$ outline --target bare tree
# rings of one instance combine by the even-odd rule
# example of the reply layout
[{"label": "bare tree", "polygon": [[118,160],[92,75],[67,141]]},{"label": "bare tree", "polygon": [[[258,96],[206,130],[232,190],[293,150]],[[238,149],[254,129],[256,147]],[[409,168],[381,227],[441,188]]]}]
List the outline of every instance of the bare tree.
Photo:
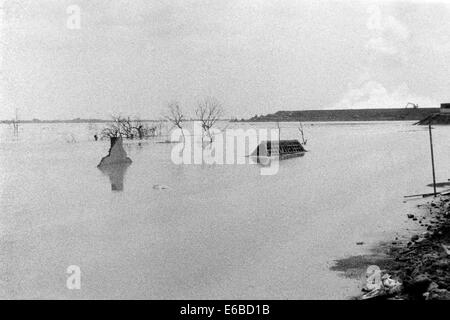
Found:
[{"label": "bare tree", "polygon": [[137,138],[141,139],[153,136],[155,136],[156,132],[156,126],[148,127],[144,122],[139,119],[132,120],[130,117],[125,117],[117,116],[113,118],[113,122],[102,130],[101,135],[102,138],[115,137],[122,137],[128,139],[133,139]]},{"label": "bare tree", "polygon": [[173,102],[168,105],[168,113],[163,117],[166,119],[176,127],[180,129],[183,137],[183,142],[185,141],[185,137],[182,125],[185,119],[181,108],[178,102]]},{"label": "bare tree", "polygon": [[133,127],[132,121],[129,116],[128,118],[119,118],[118,121],[120,128],[121,133],[125,138],[132,139],[135,137]]},{"label": "bare tree", "polygon": [[111,124],[110,124],[106,127],[102,129],[101,134],[101,138],[120,137],[121,135],[120,125],[119,122],[120,117],[113,117],[113,120]]},{"label": "bare tree", "polygon": [[151,127],[147,126],[144,122],[137,118],[138,119],[133,120],[131,124],[131,129],[133,133],[134,131],[134,137],[136,134],[139,139],[143,139],[144,137],[155,136],[156,134],[156,127],[155,125]]},{"label": "bare tree", "polygon": [[301,135],[302,143],[302,145],[306,145],[307,143],[307,139],[305,139],[303,126],[302,122],[299,122],[299,126],[298,129]]},{"label": "bare tree", "polygon": [[281,149],[281,142],[280,144],[281,138],[281,129],[279,121],[277,121],[276,124],[277,124],[278,132],[278,148],[279,152],[278,150],[279,153]]},{"label": "bare tree", "polygon": [[202,137],[203,141],[203,133],[207,134],[209,138],[210,142],[212,142],[213,138],[211,133],[211,129],[223,114],[223,110],[222,106],[218,100],[212,97],[208,97],[198,102],[197,107],[195,111],[197,117],[201,124],[203,130]]}]

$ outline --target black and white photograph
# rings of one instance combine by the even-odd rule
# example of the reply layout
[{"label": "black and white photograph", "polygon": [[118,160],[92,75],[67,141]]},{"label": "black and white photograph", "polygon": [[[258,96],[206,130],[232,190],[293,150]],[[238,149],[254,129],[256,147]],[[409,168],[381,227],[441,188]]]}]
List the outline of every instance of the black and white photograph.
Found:
[{"label": "black and white photograph", "polygon": [[361,300],[450,300],[450,1],[399,0],[1,0],[0,5],[0,300],[148,300],[181,302],[171,314],[212,318],[234,315],[268,318],[276,313],[270,301],[337,300],[361,304]]}]

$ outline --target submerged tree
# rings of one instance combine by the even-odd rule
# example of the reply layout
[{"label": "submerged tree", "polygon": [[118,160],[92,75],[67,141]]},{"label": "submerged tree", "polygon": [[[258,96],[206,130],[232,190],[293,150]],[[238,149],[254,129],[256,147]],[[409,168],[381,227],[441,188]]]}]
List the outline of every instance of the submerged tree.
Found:
[{"label": "submerged tree", "polygon": [[210,142],[212,142],[213,138],[211,133],[211,129],[223,114],[223,110],[222,106],[218,100],[212,97],[208,97],[198,102],[195,112],[198,119],[201,123],[202,129],[203,130],[202,135],[202,141],[203,139],[203,134],[206,134],[209,138]]},{"label": "submerged tree", "polygon": [[298,129],[300,133],[302,141],[302,145],[306,145],[307,143],[307,139],[305,139],[303,126],[302,122],[299,122],[299,126]]},{"label": "submerged tree", "polygon": [[113,117],[113,121],[106,127],[102,129],[101,134],[101,138],[120,137],[121,135],[119,121],[118,117]]},{"label": "submerged tree", "polygon": [[183,137],[183,142],[185,142],[185,137],[183,129],[183,123],[185,119],[181,108],[178,102],[173,102],[168,105],[168,111],[166,115],[163,117],[166,119],[176,127],[180,129]]},{"label": "submerged tree", "polygon": [[130,117],[126,117],[116,116],[110,124],[102,130],[101,135],[102,138],[115,137],[122,137],[128,139],[133,139],[137,138],[141,139],[153,136],[155,136],[156,130],[156,126],[149,126],[139,119],[131,119]]},{"label": "submerged tree", "polygon": [[157,126],[155,125],[149,126],[139,119],[136,119],[131,122],[131,131],[133,135],[138,137],[140,139],[156,136],[157,134]]}]

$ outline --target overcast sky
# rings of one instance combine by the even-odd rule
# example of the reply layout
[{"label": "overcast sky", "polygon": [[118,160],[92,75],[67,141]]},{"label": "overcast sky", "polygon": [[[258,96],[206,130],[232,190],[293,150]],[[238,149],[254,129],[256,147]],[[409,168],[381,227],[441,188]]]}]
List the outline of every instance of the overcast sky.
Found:
[{"label": "overcast sky", "polygon": [[[17,107],[21,119],[39,118],[44,119],[91,117],[108,118],[112,114],[139,116],[143,118],[158,118],[169,101],[177,100],[187,112],[192,112],[197,100],[212,95],[222,102],[228,116],[244,117],[283,110],[342,108],[404,107],[409,100],[424,107],[437,106],[441,102],[450,101],[450,6],[442,2],[348,1],[229,0],[165,1],[143,0],[57,0],[1,1],[2,5],[1,46],[0,119],[11,119]],[[67,8],[74,4],[80,7],[80,29],[69,29]]]}]

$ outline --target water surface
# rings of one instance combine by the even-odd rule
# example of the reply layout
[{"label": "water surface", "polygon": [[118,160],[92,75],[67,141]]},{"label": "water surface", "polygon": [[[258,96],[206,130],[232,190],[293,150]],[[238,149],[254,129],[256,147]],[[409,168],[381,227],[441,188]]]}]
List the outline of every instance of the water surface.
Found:
[{"label": "water surface", "polygon": [[[262,176],[258,165],[174,165],[171,160],[172,145],[159,143],[153,140],[125,142],[125,148],[133,163],[123,170],[101,171],[95,166],[110,148],[107,141],[93,141],[92,137],[104,124],[26,124],[21,126],[19,137],[13,137],[11,126],[0,126],[0,298],[25,298],[236,299],[345,299],[359,292],[357,280],[345,278],[329,269],[335,259],[368,252],[370,247],[405,231],[410,225],[405,214],[416,210],[417,201],[404,203],[403,195],[430,192],[431,170],[427,128],[412,126],[410,122],[376,122],[372,123],[305,123],[309,152],[303,157],[282,161],[277,175]],[[450,127],[437,126],[434,132],[437,181],[446,181],[450,174],[448,166]],[[82,272],[82,290],[67,290],[66,285],[66,267],[78,264]],[[284,123],[281,138],[299,138],[295,124]],[[269,123],[247,124],[233,123],[228,128],[253,128],[276,127]],[[164,184],[168,189],[154,188]],[[363,240],[364,246],[355,245]]]}]

